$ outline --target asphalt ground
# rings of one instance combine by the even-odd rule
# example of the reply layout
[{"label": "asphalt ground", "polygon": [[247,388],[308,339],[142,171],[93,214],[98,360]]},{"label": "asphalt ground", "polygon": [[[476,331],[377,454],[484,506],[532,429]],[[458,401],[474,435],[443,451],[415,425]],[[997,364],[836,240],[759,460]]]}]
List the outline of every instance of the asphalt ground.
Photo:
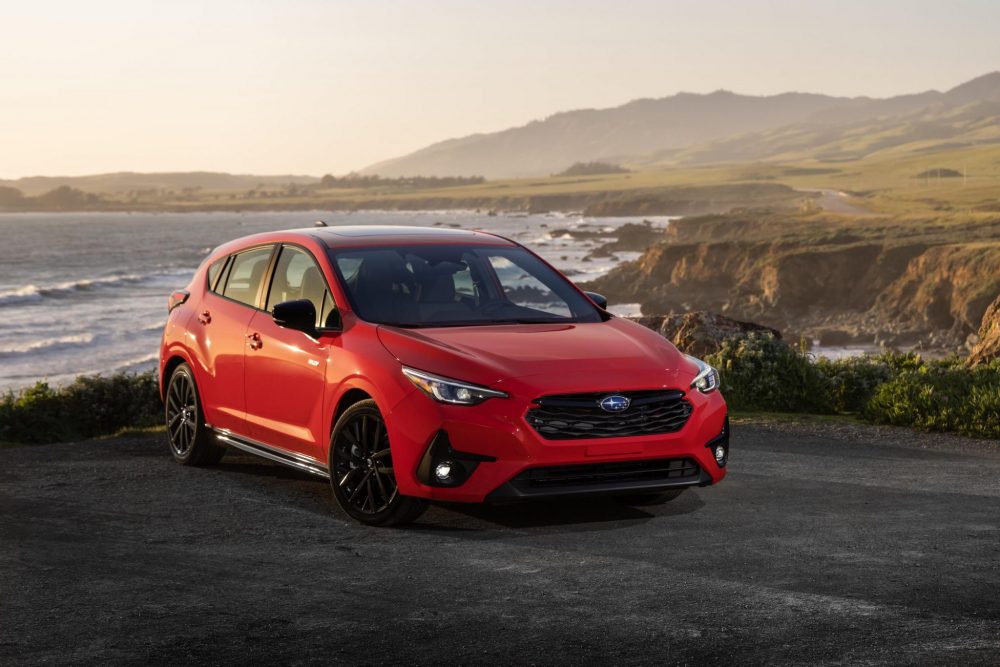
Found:
[{"label": "asphalt ground", "polygon": [[734,424],[729,477],[715,487],[689,490],[671,503],[638,508],[607,498],[506,506],[434,506],[413,527],[377,530],[353,523],[333,504],[326,482],[232,451],[217,468],[186,469],[171,462],[162,434],[0,450],[0,664],[446,664],[1000,664],[1000,443],[851,425],[747,420]]}]

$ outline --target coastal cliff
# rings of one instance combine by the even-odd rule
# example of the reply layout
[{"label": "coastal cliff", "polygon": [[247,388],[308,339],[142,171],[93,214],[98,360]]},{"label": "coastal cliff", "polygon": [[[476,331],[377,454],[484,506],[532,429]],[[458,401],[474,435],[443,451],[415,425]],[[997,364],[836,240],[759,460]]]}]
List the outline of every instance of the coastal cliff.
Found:
[{"label": "coastal cliff", "polygon": [[684,219],[671,226],[663,240],[650,247],[638,260],[622,265],[587,286],[617,302],[640,302],[644,314],[651,315],[705,309],[831,343],[882,343],[895,346],[918,345],[965,351],[967,339],[971,344],[987,308],[1000,291],[1000,216],[942,220],[848,219],[831,216],[784,214],[746,214]]}]

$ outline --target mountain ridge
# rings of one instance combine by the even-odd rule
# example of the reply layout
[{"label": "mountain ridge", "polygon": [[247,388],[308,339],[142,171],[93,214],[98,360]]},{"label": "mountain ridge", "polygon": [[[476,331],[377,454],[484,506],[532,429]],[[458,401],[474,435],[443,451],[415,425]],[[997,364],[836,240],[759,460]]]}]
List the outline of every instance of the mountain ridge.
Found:
[{"label": "mountain ridge", "polygon": [[[635,99],[615,107],[561,111],[514,128],[447,139],[400,157],[381,161],[364,168],[361,172],[389,177],[410,176],[480,175],[490,178],[542,177],[560,171],[575,162],[616,159],[625,161],[674,152],[715,144],[715,149],[699,159],[697,150],[685,163],[728,161],[724,151],[720,154],[718,142],[737,137],[806,125],[826,128],[837,135],[840,128],[889,119],[911,115],[922,111],[938,116],[970,103],[1000,102],[1000,71],[993,71],[942,92],[931,90],[885,98],[828,96],[818,93],[789,92],[763,96],[744,95],[723,89],[704,94],[681,92],[667,97]],[[769,155],[754,154],[751,159],[768,159]]]}]

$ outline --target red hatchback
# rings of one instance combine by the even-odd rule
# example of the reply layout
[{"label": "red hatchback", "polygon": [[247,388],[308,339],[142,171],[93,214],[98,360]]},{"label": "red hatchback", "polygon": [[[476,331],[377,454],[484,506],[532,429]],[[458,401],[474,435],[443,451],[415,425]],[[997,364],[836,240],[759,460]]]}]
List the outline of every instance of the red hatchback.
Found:
[{"label": "red hatchback", "polygon": [[718,391],[718,373],[704,362],[683,354],[656,332],[608,313],[602,296],[583,292],[531,251],[502,237],[480,232],[406,227],[321,227],[249,236],[221,246],[201,265],[188,288],[172,294],[160,354],[160,374],[169,443],[174,459],[185,465],[212,464],[231,446],[328,479],[337,501],[350,516],[368,524],[389,525],[414,520],[429,501],[492,502],[597,493],[627,495],[636,503],[673,498],[687,487],[713,484],[724,478],[729,439],[726,404]]}]

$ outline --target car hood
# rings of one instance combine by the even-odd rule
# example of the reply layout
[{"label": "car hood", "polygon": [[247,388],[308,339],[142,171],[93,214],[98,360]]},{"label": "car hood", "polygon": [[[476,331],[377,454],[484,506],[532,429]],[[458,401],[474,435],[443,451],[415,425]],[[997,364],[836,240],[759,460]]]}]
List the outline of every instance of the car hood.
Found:
[{"label": "car hood", "polygon": [[[689,374],[689,364],[670,342],[658,334],[636,323],[618,318],[606,322],[558,325],[507,325],[412,329],[379,325],[378,336],[384,346],[404,365],[452,378],[487,386],[517,378],[536,378],[529,385],[557,392],[563,383],[577,391],[588,391],[581,384],[581,377],[588,377],[595,386],[621,388],[673,384],[679,369]],[[658,378],[657,382],[648,381],[651,374]]]}]

